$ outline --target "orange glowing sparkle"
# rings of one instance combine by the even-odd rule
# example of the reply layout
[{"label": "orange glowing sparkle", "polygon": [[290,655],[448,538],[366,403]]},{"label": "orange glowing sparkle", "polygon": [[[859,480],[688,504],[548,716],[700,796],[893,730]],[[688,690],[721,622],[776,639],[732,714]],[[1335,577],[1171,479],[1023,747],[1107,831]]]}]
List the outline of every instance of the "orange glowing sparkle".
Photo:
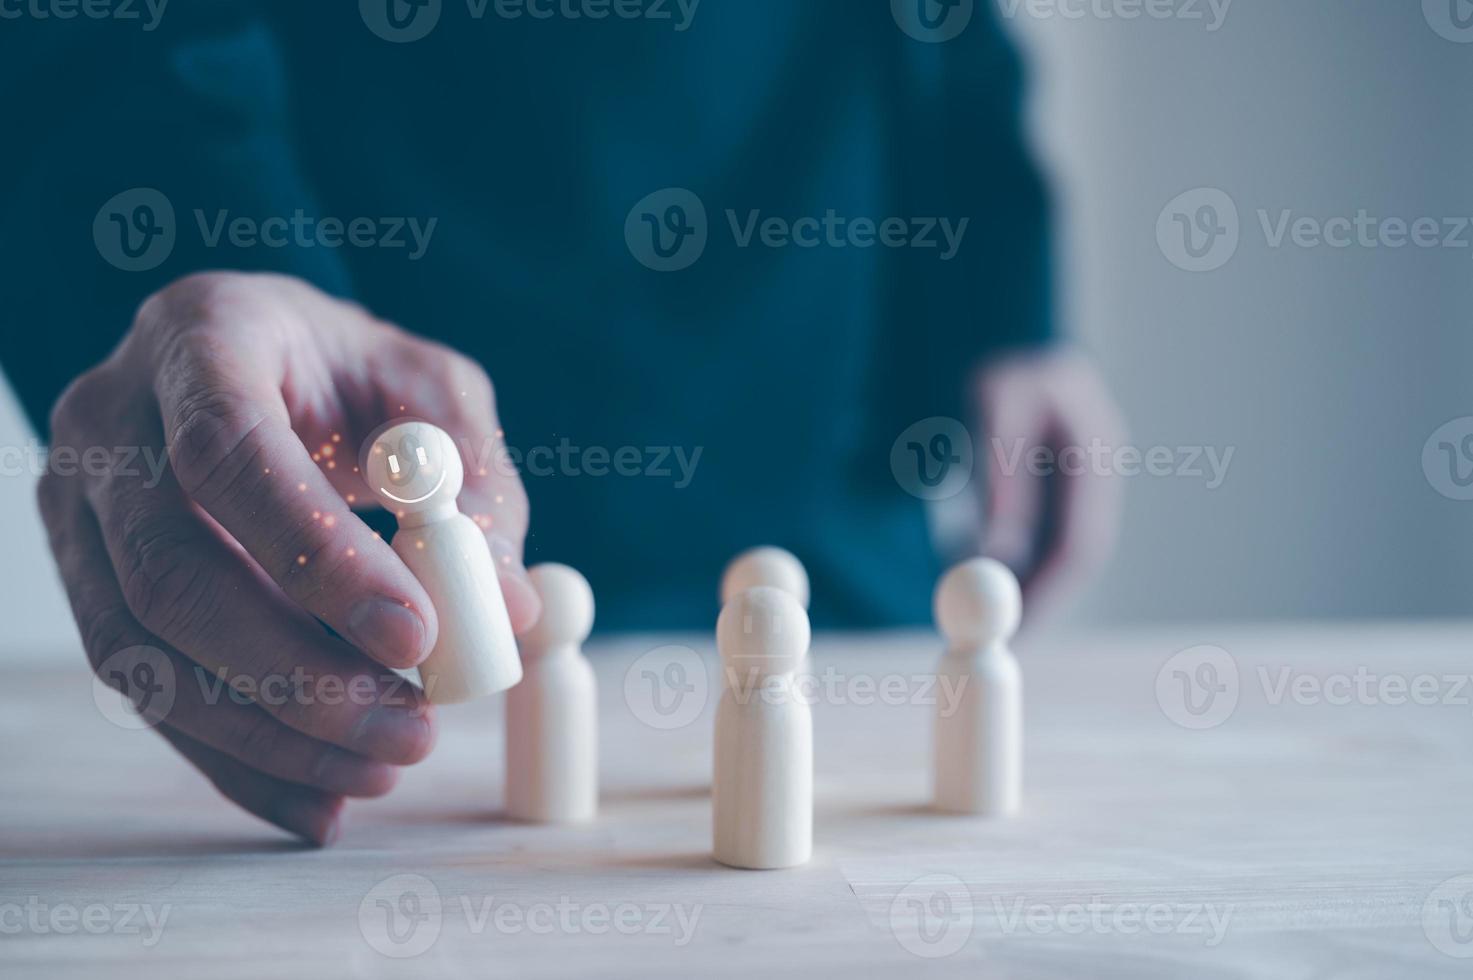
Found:
[{"label": "orange glowing sparkle", "polygon": [[301,492],[306,492],[308,486],[304,483],[299,483],[297,489]]},{"label": "orange glowing sparkle", "polygon": [[346,553],[348,557],[354,557],[357,553],[355,548],[349,547]]},{"label": "orange glowing sparkle", "polygon": [[332,527],[336,524],[336,519],[334,515],[327,515],[323,521],[325,527]]},{"label": "orange glowing sparkle", "polygon": [[350,504],[356,503],[356,494],[349,493],[346,497],[346,501]]},{"label": "orange glowing sparkle", "polygon": [[423,540],[419,540],[415,543],[418,550],[423,550],[424,546]]},{"label": "orange glowing sparkle", "polygon": [[307,557],[304,555],[299,555],[297,559],[297,564],[300,566],[304,566],[307,562]]},{"label": "orange glowing sparkle", "polygon": [[334,433],[331,438],[332,443],[337,443],[341,442],[341,435],[337,433]]}]

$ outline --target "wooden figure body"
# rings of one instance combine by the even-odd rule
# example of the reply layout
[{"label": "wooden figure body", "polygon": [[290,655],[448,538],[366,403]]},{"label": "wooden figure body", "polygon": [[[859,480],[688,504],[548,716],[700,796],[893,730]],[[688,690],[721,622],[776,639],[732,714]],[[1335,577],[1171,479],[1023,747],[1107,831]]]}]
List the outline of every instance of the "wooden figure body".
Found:
[{"label": "wooden figure body", "polygon": [[468,701],[510,688],[522,678],[521,662],[491,553],[482,530],[456,508],[456,500],[463,483],[463,462],[447,432],[425,422],[401,421],[380,429],[365,446],[359,468],[374,495],[398,516],[399,528],[391,546],[419,580],[434,605],[439,631],[434,649],[418,669],[426,693],[431,702],[444,704]]},{"label": "wooden figure body", "polygon": [[542,564],[528,573],[542,600],[543,613],[537,625],[520,639],[525,679],[508,693],[506,719],[506,806],[511,818],[534,822],[571,822],[591,820],[597,813],[598,764],[597,688],[594,670],[582,651],[594,621],[594,596],[583,576],[566,565]]},{"label": "wooden figure body", "polygon": [[752,870],[790,867],[808,862],[812,851],[813,797],[813,733],[811,709],[795,686],[795,676],[807,653],[811,633],[806,613],[792,595],[773,587],[759,587],[736,594],[723,610],[718,622],[717,641],[726,679],[716,715],[712,797],[714,858],[725,865]]},{"label": "wooden figure body", "polygon": [[987,558],[961,564],[942,577],[933,600],[937,625],[949,644],[938,669],[938,678],[958,693],[954,706],[939,701],[934,731],[934,808],[944,812],[1006,817],[1017,812],[1021,805],[1023,756],[1022,681],[1019,664],[1007,644],[1018,628],[1021,615],[1021,593],[1016,579],[1006,567]]}]

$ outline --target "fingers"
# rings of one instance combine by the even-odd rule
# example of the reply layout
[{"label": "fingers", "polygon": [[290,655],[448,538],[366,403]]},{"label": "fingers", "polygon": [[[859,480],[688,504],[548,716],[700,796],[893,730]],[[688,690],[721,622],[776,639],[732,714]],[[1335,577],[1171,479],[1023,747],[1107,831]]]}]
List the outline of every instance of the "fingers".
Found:
[{"label": "fingers", "polygon": [[[1097,373],[1086,360],[1065,352],[1003,362],[983,374],[979,387],[982,412],[991,437],[987,536],[983,550],[1022,572],[1020,576],[1030,610],[1057,600],[1098,568],[1112,550],[1118,528],[1122,491],[1118,478],[1088,465],[1065,465],[1065,459],[1086,459],[1086,451],[1097,447],[1119,448],[1126,438],[1119,412]],[[1044,448],[1057,463],[1044,473],[1028,463],[1028,454]]]},{"label": "fingers", "polygon": [[1028,453],[1035,447],[1044,444],[1050,420],[1049,408],[1042,389],[1014,371],[997,371],[984,374],[979,385],[980,407],[988,437],[985,448],[988,465],[984,553],[1023,573],[1033,565],[1037,531],[1043,518],[1045,483],[1028,464]]},{"label": "fingers", "polygon": [[[393,787],[398,771],[310,738],[287,727],[222,684],[210,685],[208,675],[150,634],[133,619],[115,582],[109,574],[99,529],[84,503],[65,487],[50,487],[42,493],[43,509],[70,600],[94,669],[110,661],[118,651],[147,646],[164,658],[157,681],[168,696],[155,703],[148,720],[236,764],[270,779],[260,785],[292,783],[276,795],[290,799],[306,795],[315,799],[323,794],[378,797]],[[270,819],[321,842],[311,823],[280,812],[280,802],[272,803]],[[116,678],[100,672],[103,681],[118,687]]]},{"label": "fingers", "polygon": [[327,846],[335,841],[339,832],[343,796],[291,784],[263,774],[175,730],[165,727],[159,731],[180,753],[206,775],[222,794],[249,812],[317,846]]},{"label": "fingers", "polygon": [[[415,688],[387,670],[374,668],[347,645],[331,637],[277,592],[272,584],[196,513],[168,473],[151,489],[135,479],[115,475],[87,483],[87,495],[102,532],[106,560],[115,572],[120,598],[145,631],[187,654],[213,677],[256,693],[274,689],[276,697],[258,699],[264,713],[297,732],[382,762],[408,765],[425,757],[434,743],[434,722],[429,704]],[[232,718],[211,715],[211,723],[229,725]],[[286,749],[298,743],[275,735]],[[323,696],[328,689],[343,695]]]},{"label": "fingers", "polygon": [[[1049,604],[1066,595],[1102,567],[1115,546],[1123,507],[1123,488],[1120,477],[1088,467],[1058,477],[1053,532],[1036,568],[1024,584],[1025,597],[1032,605]],[[1118,448],[1127,438],[1114,403],[1092,371],[1073,377],[1056,398],[1051,440],[1056,450],[1095,443]]]},{"label": "fingers", "polygon": [[[295,315],[280,297],[239,296],[225,287],[224,297],[189,297],[190,313],[203,326],[173,334],[156,369],[154,387],[173,469],[184,492],[241,545],[287,596],[381,663],[395,668],[416,665],[432,648],[437,627],[433,607],[414,576],[387,545],[356,519],[293,430],[281,391],[284,347],[252,340],[251,331],[268,331],[276,319]],[[141,315],[167,319],[180,315],[166,304],[150,304]],[[353,308],[338,303],[332,316],[361,317]],[[313,316],[329,315],[314,307]]]}]

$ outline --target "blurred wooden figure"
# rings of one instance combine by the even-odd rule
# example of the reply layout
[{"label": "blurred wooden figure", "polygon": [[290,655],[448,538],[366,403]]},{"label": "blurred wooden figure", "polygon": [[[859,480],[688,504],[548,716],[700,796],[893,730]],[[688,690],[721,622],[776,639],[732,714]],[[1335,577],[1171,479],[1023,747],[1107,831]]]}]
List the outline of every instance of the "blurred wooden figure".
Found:
[{"label": "blurred wooden figure", "polygon": [[804,567],[797,557],[782,548],[765,546],[748,550],[735,557],[725,569],[720,586],[720,600],[723,608],[739,593],[758,586],[776,587],[791,594],[804,609],[808,608],[810,600],[809,578]]},{"label": "blurred wooden figure", "polygon": [[939,700],[934,732],[934,805],[939,811],[1002,817],[1017,813],[1021,803],[1022,773],[1022,682],[1019,664],[1008,644],[1018,628],[1023,607],[1017,579],[1007,567],[990,559],[976,559],[954,567],[939,581],[934,598],[935,620],[948,645],[938,670],[938,680],[958,693],[953,705]]},{"label": "blurred wooden figure", "polygon": [[808,862],[812,849],[813,799],[813,737],[811,709],[795,683],[796,673],[807,655],[811,632],[807,615],[797,599],[782,589],[761,586],[737,593],[723,609],[718,620],[717,640],[725,681],[716,716],[712,797],[714,858],[719,862],[737,868],[770,869],[790,867]]},{"label": "blurred wooden figure", "polygon": [[520,638],[525,674],[523,681],[508,693],[506,716],[506,808],[512,819],[533,822],[571,822],[591,820],[597,813],[598,771],[597,689],[594,671],[581,649],[594,623],[594,596],[585,578],[573,568],[558,564],[543,564],[530,569],[529,576],[542,601],[542,615],[536,626]]}]

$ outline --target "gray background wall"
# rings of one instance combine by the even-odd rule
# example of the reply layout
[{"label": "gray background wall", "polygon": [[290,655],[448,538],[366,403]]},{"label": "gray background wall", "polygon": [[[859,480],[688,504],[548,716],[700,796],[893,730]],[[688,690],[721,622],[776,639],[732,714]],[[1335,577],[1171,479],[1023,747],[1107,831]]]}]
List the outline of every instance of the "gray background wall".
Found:
[{"label": "gray background wall", "polygon": [[[1117,560],[1074,613],[1083,625],[1166,619],[1460,615],[1473,608],[1473,504],[1439,496],[1423,473],[1422,446],[1441,423],[1472,414],[1473,230],[1460,248],[1271,248],[1259,226],[1258,209],[1328,218],[1357,212],[1400,218],[1473,216],[1473,136],[1466,94],[1473,90],[1473,45],[1443,38],[1431,27],[1453,2],[1473,16],[1469,0],[1234,0],[1216,32],[1204,20],[1100,17],[1089,10],[1128,10],[1132,0],[1063,0],[1087,16],[1069,20],[1056,5],[1019,6],[1011,22],[1033,61],[1035,126],[1041,155],[1055,180],[1060,202],[1063,305],[1072,331],[1096,354],[1131,419],[1134,445],[1233,447],[1234,455],[1224,485],[1209,492],[1200,478],[1130,478],[1126,524]],[[74,635],[36,523],[30,479],[5,478],[0,487],[11,557],[0,580],[0,620],[7,625],[5,646],[34,652],[72,645]],[[1228,193],[1240,215],[1241,241],[1231,260],[1211,273],[1187,273],[1168,261],[1156,239],[1157,218],[1176,195],[1205,185]],[[27,438],[11,405],[0,405],[0,445]]]}]

